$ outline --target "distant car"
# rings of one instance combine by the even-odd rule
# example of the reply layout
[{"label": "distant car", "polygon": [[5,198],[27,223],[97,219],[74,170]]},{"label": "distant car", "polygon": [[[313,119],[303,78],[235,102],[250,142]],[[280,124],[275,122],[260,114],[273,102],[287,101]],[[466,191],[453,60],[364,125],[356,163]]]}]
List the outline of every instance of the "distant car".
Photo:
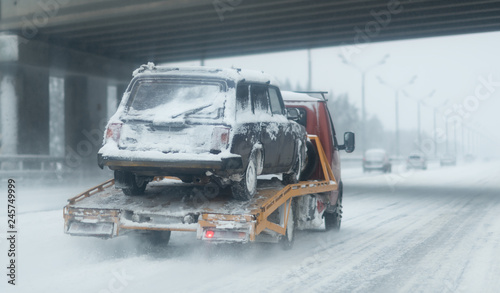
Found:
[{"label": "distant car", "polygon": [[386,152],[384,149],[370,149],[365,152],[363,159],[363,171],[366,172],[376,170],[382,171],[389,174],[392,170],[392,165]]},{"label": "distant car", "polygon": [[425,156],[422,154],[416,153],[408,156],[407,163],[407,169],[419,169],[426,170],[427,168],[427,160]]},{"label": "distant car", "polygon": [[237,69],[220,69],[201,67],[171,68],[147,64],[136,70],[117,111],[108,123],[104,144],[98,154],[98,163],[100,167],[106,166],[115,171],[115,185],[128,195],[143,194],[147,184],[156,176],[175,176],[185,182],[204,183],[213,182],[222,187],[230,186],[234,198],[247,201],[256,194],[257,175],[282,173],[284,184],[298,182],[304,161],[307,136],[304,126],[287,118],[287,113],[279,88],[271,83],[272,78],[262,72],[248,71]]},{"label": "distant car", "polygon": [[442,156],[440,160],[440,166],[455,166],[456,164],[456,157],[454,155],[450,154],[446,154]]},{"label": "distant car", "polygon": [[466,163],[470,163],[474,161],[475,161],[475,156],[471,154],[467,154],[464,156],[464,160]]}]

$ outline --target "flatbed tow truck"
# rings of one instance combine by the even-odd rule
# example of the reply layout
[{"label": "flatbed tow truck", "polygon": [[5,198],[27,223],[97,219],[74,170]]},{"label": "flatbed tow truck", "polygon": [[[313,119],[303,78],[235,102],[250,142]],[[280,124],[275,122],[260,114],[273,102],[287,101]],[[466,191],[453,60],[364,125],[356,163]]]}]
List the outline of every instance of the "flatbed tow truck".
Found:
[{"label": "flatbed tow truck", "polygon": [[338,190],[339,186],[318,136],[308,135],[310,140],[316,148],[323,180],[310,180],[284,186],[276,177],[270,180],[259,180],[257,193],[254,198],[248,201],[236,201],[222,192],[219,196],[211,198],[210,193],[203,192],[203,186],[182,183],[179,179],[169,177],[155,178],[143,196],[127,196],[120,190],[114,188],[114,179],[109,180],[70,199],[63,211],[65,223],[64,228],[65,233],[76,236],[91,236],[103,238],[112,238],[132,232],[145,234],[162,233],[168,237],[163,237],[163,244],[169,243],[170,231],[179,231],[196,232],[197,239],[213,242],[279,242],[292,243],[299,218],[309,217],[306,215],[317,211],[316,205],[305,207],[309,201],[305,197],[317,194]]}]

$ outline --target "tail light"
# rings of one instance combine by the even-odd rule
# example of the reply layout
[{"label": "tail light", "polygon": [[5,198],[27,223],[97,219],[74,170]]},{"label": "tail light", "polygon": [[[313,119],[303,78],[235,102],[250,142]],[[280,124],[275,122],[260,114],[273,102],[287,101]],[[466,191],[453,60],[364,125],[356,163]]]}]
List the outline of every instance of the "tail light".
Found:
[{"label": "tail light", "polygon": [[212,141],[210,153],[220,153],[223,149],[227,148],[228,144],[229,144],[230,128],[224,127],[215,127],[212,133]]},{"label": "tail light", "polygon": [[211,230],[207,230],[205,233],[205,237],[208,238],[213,238],[215,233],[213,233],[215,232]]},{"label": "tail light", "polygon": [[109,124],[107,129],[106,132],[106,140],[107,142],[110,138],[111,139],[117,143],[120,138],[120,134],[122,126],[122,123],[112,123],[110,124]]}]

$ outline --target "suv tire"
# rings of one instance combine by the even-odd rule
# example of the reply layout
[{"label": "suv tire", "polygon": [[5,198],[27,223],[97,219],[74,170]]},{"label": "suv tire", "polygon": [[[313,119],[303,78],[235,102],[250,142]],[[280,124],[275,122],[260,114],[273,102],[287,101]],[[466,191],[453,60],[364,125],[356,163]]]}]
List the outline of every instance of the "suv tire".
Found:
[{"label": "suv tire", "polygon": [[254,197],[257,189],[257,163],[255,151],[250,155],[247,167],[242,175],[242,180],[231,183],[231,189],[233,197],[238,200],[242,200],[247,201]]},{"label": "suv tire", "polygon": [[303,159],[302,161],[303,155],[303,148],[301,148],[297,156],[297,159],[293,167],[293,171],[290,173],[284,173],[282,179],[283,177],[282,183],[285,185],[298,183],[300,181],[301,175],[301,171],[303,168]]},{"label": "suv tire", "polygon": [[134,174],[132,172],[115,170],[114,173],[115,184],[116,188],[122,189],[123,193],[127,195],[140,195],[144,194],[148,181],[143,178],[139,178]]}]

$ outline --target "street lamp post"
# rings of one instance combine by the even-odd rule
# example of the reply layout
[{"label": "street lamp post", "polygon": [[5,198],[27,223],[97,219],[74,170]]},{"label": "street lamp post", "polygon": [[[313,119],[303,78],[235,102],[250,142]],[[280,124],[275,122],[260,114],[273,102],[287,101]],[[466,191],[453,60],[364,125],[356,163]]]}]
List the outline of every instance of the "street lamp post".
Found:
[{"label": "street lamp post", "polygon": [[395,128],[396,146],[396,155],[399,159],[400,153],[400,141],[399,122],[399,89],[395,90],[395,124],[396,130]]},{"label": "street lamp post", "polygon": [[396,156],[399,157],[400,155],[400,141],[399,120],[399,92],[405,87],[409,85],[413,84],[417,77],[415,74],[408,82],[404,84],[397,87],[392,86],[388,84],[379,76],[377,78],[381,84],[385,85],[391,88],[395,93],[395,124],[396,130],[395,128],[396,150]]},{"label": "street lamp post", "polygon": [[437,140],[437,122],[436,124],[437,118],[437,110],[434,106],[433,111],[433,134],[434,152],[434,157],[437,158],[437,151],[438,147]]},{"label": "street lamp post", "polygon": [[[421,136],[421,105],[426,103],[423,101],[431,97],[435,94],[435,92],[437,91],[433,90],[426,96],[421,98],[417,98],[417,128],[418,134],[417,132],[418,138],[418,144],[420,145],[422,141]],[[410,97],[412,96],[408,95],[405,91],[403,91],[406,96]]]},{"label": "street lamp post", "polygon": [[[441,103],[440,105],[436,106],[431,105],[425,102],[422,102],[423,105],[429,107],[433,109],[433,130],[434,128],[433,135],[434,155],[435,158],[437,158],[438,149],[437,136],[437,119],[438,109],[442,108],[448,104],[449,100],[448,99]],[[429,94],[429,95],[434,94],[434,91]],[[446,153],[448,153],[448,149],[447,148]],[[448,133],[446,133],[447,137]]]},{"label": "street lamp post", "polygon": [[363,69],[350,62],[341,54],[338,55],[344,64],[349,65],[357,69],[361,74],[362,83],[361,88],[361,110],[362,114],[361,120],[362,118],[361,141],[362,141],[361,148],[364,155],[365,154],[367,141],[366,140],[366,117],[365,94],[365,88],[366,74],[373,69],[385,63],[387,59],[391,55],[386,54],[379,62],[367,68]]}]

